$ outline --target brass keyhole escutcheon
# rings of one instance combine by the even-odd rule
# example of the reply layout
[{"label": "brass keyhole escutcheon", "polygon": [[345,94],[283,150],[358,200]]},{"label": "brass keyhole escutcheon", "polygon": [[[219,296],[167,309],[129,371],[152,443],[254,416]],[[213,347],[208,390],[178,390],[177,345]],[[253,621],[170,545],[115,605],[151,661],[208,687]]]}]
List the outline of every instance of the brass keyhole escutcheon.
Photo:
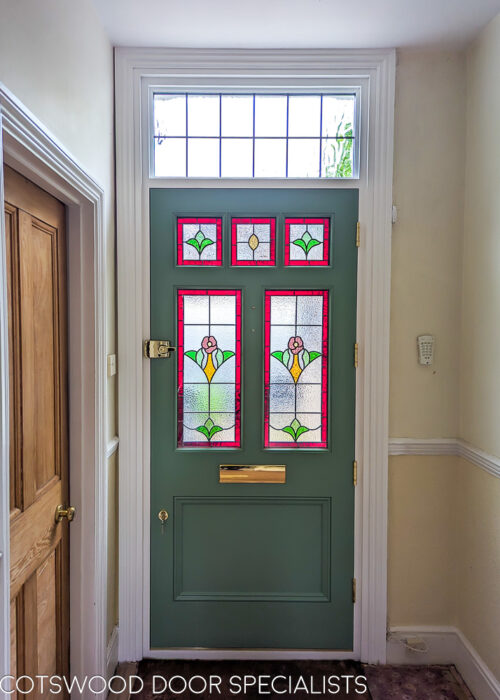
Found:
[{"label": "brass keyhole escutcheon", "polygon": [[162,523],[163,524],[165,523],[169,516],[167,511],[163,509],[159,511],[158,516],[159,519]]}]

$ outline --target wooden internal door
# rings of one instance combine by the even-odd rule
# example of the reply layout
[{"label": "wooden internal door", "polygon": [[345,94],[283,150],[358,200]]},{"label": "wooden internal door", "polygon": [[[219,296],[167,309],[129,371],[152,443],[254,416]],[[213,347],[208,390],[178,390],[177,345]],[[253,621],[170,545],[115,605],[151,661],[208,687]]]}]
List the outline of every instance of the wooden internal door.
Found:
[{"label": "wooden internal door", "polygon": [[[68,518],[56,523],[55,515],[58,506],[68,504],[67,343],[65,215],[64,205],[13,170],[5,168],[5,210],[9,320],[10,397],[10,506],[11,672],[13,676],[67,675],[69,662]],[[36,691],[29,697],[45,697],[47,692]]]}]

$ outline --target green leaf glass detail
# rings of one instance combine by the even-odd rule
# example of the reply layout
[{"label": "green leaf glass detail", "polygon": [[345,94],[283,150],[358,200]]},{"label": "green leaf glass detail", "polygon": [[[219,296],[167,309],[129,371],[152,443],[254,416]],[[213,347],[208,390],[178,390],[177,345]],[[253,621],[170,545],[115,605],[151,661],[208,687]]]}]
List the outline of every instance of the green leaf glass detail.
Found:
[{"label": "green leaf glass detail", "polygon": [[208,418],[203,425],[196,427],[196,430],[201,433],[206,437],[208,441],[211,441],[214,435],[223,430],[222,426],[215,425],[212,419]]},{"label": "green leaf glass detail", "polygon": [[214,244],[216,242],[207,237],[200,229],[193,238],[187,240],[186,244],[191,246],[195,248],[201,259],[201,255],[205,249],[207,247]]},{"label": "green leaf glass detail", "polygon": [[322,242],[312,237],[310,233],[306,230],[303,234],[301,238],[293,241],[293,244],[297,246],[303,250],[307,258],[310,251],[316,246],[321,244]]},{"label": "green leaf glass detail", "polygon": [[309,428],[301,424],[299,420],[296,417],[290,424],[290,425],[283,428],[282,431],[290,435],[296,443],[300,436],[307,432],[309,432]]}]

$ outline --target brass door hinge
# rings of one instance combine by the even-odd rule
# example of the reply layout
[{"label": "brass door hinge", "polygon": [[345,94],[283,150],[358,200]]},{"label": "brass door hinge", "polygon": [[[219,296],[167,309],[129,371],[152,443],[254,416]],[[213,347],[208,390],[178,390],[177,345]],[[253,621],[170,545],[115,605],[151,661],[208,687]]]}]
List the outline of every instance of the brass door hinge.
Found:
[{"label": "brass door hinge", "polygon": [[356,578],[353,578],[352,581],[352,602],[355,603],[356,603]]},{"label": "brass door hinge", "polygon": [[356,227],[356,247],[360,248],[360,230],[361,226],[359,221],[358,220]]},{"label": "brass door hinge", "polygon": [[144,352],[144,356],[149,359],[168,358],[170,357],[171,352],[175,351],[176,348],[172,346],[169,340],[145,340],[143,346]]},{"label": "brass door hinge", "polygon": [[359,346],[357,342],[354,345],[354,367],[357,368],[358,368],[359,362]]},{"label": "brass door hinge", "polygon": [[354,460],[353,463],[353,482],[354,486],[357,486],[358,476],[358,464],[356,460]]}]

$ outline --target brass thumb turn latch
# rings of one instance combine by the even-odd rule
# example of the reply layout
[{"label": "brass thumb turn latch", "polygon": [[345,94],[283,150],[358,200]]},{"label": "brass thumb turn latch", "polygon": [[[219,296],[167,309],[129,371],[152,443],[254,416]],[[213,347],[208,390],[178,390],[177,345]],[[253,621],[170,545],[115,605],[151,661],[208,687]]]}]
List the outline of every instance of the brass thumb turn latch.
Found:
[{"label": "brass thumb turn latch", "polygon": [[149,359],[169,358],[171,353],[177,349],[172,346],[170,340],[150,340],[144,340],[144,356]]},{"label": "brass thumb turn latch", "polygon": [[74,518],[77,510],[73,507],[64,508],[64,505],[58,505],[55,512],[55,522],[57,523],[61,522],[65,517],[70,523]]}]

